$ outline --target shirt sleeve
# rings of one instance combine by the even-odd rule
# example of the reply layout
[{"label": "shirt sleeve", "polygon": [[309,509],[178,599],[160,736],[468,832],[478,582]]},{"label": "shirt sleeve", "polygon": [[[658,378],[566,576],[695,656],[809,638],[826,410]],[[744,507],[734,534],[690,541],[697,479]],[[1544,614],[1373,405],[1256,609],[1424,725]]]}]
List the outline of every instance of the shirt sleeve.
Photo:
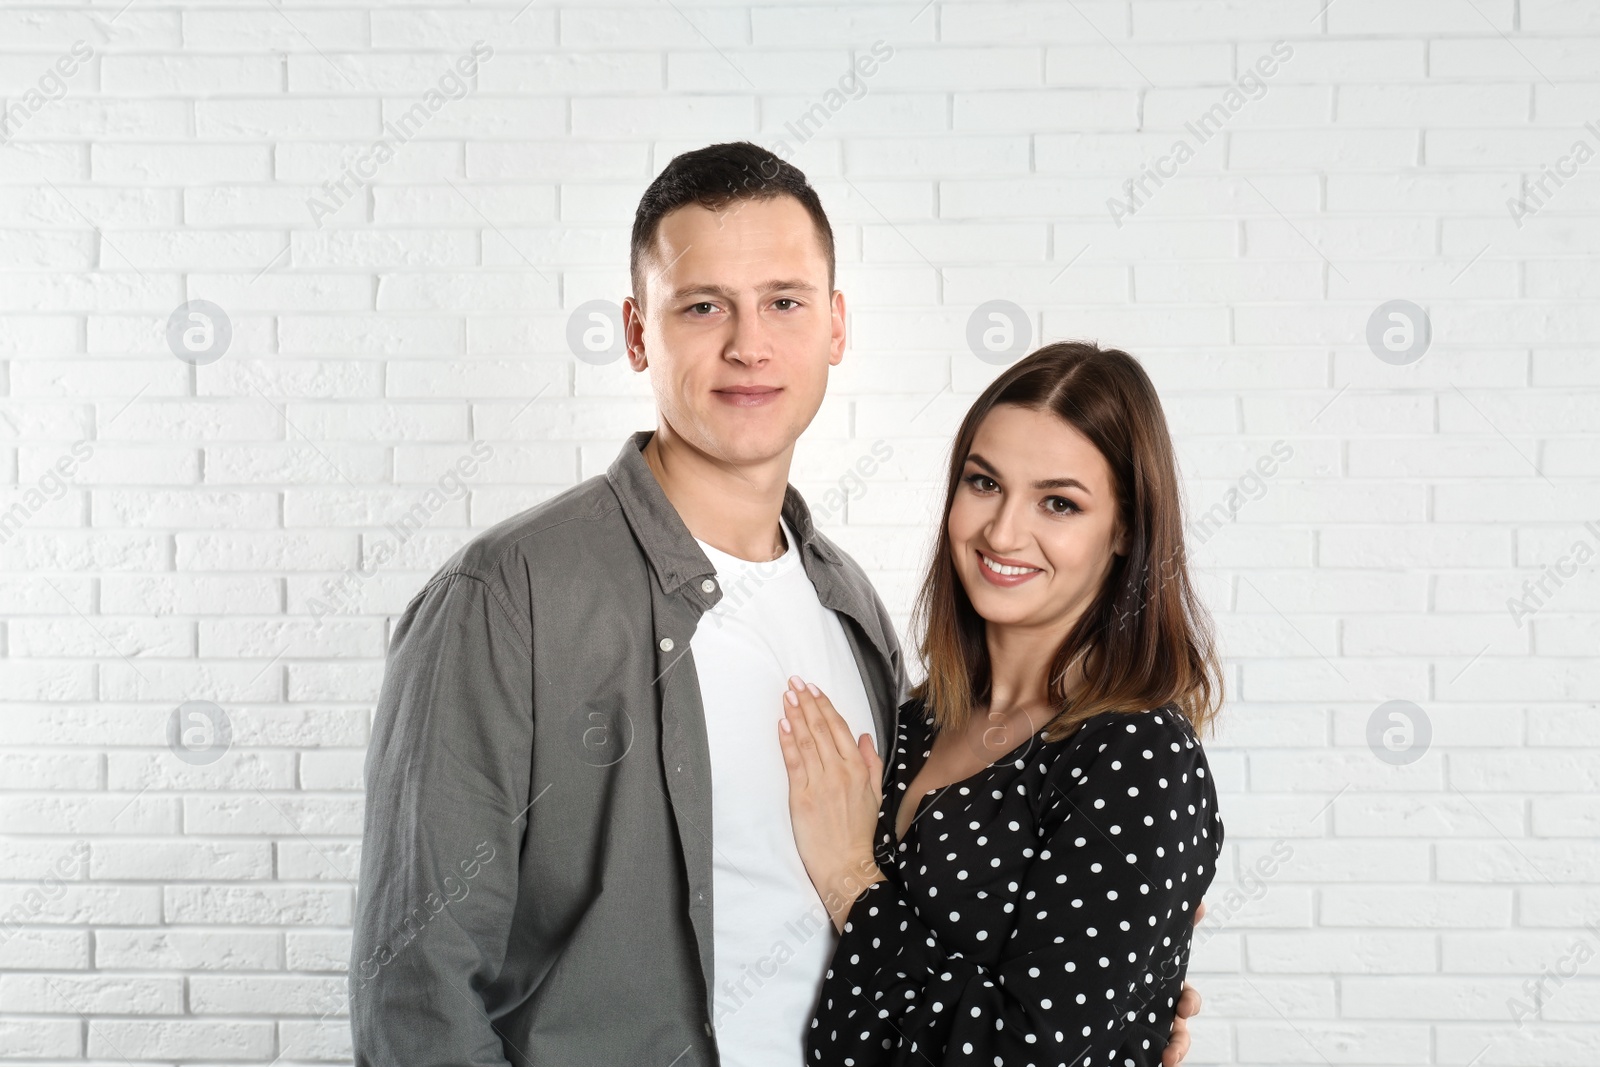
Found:
[{"label": "shirt sleeve", "polygon": [[1158,1064],[1187,965],[1195,907],[1213,878],[1222,833],[1203,752],[1186,721],[1166,709],[1092,718],[1080,729],[1080,742],[1063,754],[1044,780],[1038,853],[1010,898],[1013,927],[997,959],[984,965],[945,947],[936,928],[923,920],[894,874],[864,890],[852,904],[807,1037],[807,1063],[908,1066],[919,1064],[1093,1067]]},{"label": "shirt sleeve", "polygon": [[438,576],[408,605],[391,640],[365,767],[366,807],[349,982],[354,1061],[358,1066],[403,1064],[409,1067],[505,1067],[508,1060],[480,993],[501,971],[518,891],[520,844],[529,800],[533,702],[531,644],[492,584],[460,571]]}]

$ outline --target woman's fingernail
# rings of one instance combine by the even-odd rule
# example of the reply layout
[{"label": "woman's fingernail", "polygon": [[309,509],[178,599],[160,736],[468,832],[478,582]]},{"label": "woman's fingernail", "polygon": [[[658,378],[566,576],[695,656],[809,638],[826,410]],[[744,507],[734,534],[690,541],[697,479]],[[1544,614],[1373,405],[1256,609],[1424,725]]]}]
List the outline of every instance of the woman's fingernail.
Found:
[{"label": "woman's fingernail", "polygon": [[803,683],[802,679],[797,675],[791,675],[788,680],[791,689],[797,690],[802,687]]},{"label": "woman's fingernail", "polygon": [[798,706],[798,698],[794,690],[786,690],[784,695],[785,701],[792,706]]},{"label": "woman's fingernail", "polygon": [[780,719],[780,728],[786,733],[792,733],[792,728],[786,716]]},{"label": "woman's fingernail", "polygon": [[813,696],[821,696],[820,691],[815,684],[807,683],[806,687]]}]

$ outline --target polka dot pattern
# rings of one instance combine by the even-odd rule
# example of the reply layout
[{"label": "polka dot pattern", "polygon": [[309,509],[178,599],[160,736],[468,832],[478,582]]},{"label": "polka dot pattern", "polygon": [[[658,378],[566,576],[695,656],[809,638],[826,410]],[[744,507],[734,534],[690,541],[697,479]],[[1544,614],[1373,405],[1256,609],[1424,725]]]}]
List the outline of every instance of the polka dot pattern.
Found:
[{"label": "polka dot pattern", "polygon": [[931,750],[933,721],[917,700],[900,707],[895,756],[887,762],[884,804],[878,815],[876,853],[887,879],[866,888],[853,904],[827,974],[805,1040],[806,1063],[823,1067],[911,1067],[915,1065],[993,1065],[997,1067],[1157,1067],[1188,965],[1194,910],[1213,879],[1224,831],[1204,750],[1187,720],[1174,707],[1093,716],[1068,738],[1046,743],[1042,733],[978,773],[923,798],[903,841],[893,839],[897,812]]}]

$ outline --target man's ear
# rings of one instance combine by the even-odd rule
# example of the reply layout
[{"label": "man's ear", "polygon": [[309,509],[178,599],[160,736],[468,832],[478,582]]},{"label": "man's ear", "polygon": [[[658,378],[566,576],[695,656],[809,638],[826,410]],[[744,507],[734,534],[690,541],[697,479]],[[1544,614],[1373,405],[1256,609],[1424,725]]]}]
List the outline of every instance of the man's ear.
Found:
[{"label": "man's ear", "polygon": [[635,372],[642,372],[647,368],[648,364],[644,346],[644,312],[634,296],[630,295],[624,299],[622,307],[625,344],[629,365]]},{"label": "man's ear", "polygon": [[830,307],[831,327],[829,364],[836,366],[842,361],[846,344],[846,326],[845,299],[842,291],[835,289],[830,295]]}]

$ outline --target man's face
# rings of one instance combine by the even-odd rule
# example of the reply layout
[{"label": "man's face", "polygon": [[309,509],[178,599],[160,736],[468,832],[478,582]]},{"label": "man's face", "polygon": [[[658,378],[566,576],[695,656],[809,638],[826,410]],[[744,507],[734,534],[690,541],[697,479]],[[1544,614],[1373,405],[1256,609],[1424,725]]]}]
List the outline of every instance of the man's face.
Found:
[{"label": "man's face", "polygon": [[637,370],[649,369],[659,412],[678,437],[715,460],[741,465],[762,462],[787,452],[815,415],[824,397],[829,367],[841,362],[845,343],[843,295],[829,290],[828,266],[814,222],[798,200],[782,194],[771,199],[736,201],[715,212],[698,205],[686,205],[662,217],[644,272],[644,310],[630,296],[624,308],[630,364]]}]

